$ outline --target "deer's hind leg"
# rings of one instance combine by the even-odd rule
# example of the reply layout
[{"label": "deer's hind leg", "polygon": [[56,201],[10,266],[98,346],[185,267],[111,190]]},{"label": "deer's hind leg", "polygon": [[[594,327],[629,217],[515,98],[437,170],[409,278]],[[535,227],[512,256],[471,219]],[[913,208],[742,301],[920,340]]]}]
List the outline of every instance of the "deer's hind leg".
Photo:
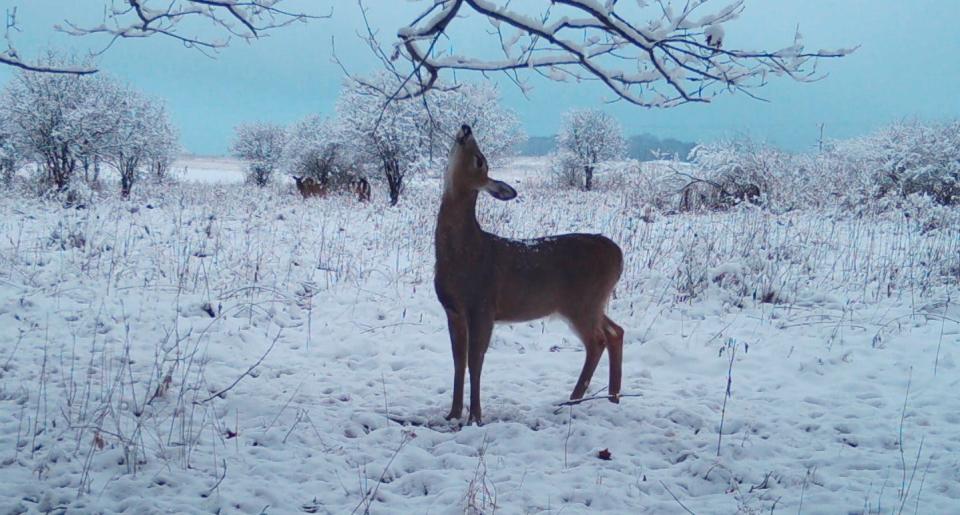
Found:
[{"label": "deer's hind leg", "polygon": [[608,317],[604,315],[603,320],[602,329],[605,345],[608,351],[609,369],[608,393],[610,402],[619,403],[619,398],[622,376],[622,355],[624,331],[620,326],[615,323]]},{"label": "deer's hind leg", "polygon": [[585,347],[585,361],[578,380],[570,397],[571,400],[579,399],[584,396],[604,350],[604,336],[598,318],[592,317],[585,317],[569,318],[569,322]]}]

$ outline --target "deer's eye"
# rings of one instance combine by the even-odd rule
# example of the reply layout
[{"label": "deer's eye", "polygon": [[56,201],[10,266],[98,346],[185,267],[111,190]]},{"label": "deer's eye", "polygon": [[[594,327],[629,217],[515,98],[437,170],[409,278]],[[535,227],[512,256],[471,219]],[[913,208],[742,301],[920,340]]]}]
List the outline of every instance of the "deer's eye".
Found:
[{"label": "deer's eye", "polygon": [[484,160],[483,156],[479,155],[476,155],[476,164],[477,168],[483,168],[484,164]]}]

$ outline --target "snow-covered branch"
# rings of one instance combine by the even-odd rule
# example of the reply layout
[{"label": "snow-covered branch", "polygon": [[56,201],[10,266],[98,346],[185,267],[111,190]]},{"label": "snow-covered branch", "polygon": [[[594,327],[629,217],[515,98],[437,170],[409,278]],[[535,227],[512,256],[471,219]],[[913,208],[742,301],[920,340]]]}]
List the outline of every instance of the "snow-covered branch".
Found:
[{"label": "snow-covered branch", "polygon": [[[108,34],[115,41],[122,38],[139,38],[161,35],[180,41],[188,47],[203,50],[213,50],[227,46],[232,38],[247,40],[254,39],[271,30],[311,19],[329,17],[330,15],[315,15],[283,8],[284,0],[112,0],[105,10],[102,23],[95,26],[78,25],[70,22],[57,28],[73,35]],[[188,26],[198,20],[208,30],[188,30]]]},{"label": "snow-covered branch", "polygon": [[[532,70],[555,81],[600,81],[611,91],[616,99],[647,107],[668,107],[691,102],[707,102],[721,90],[739,91],[755,97],[750,90],[765,85],[769,76],[787,76],[795,80],[807,82],[819,79],[816,67],[818,59],[844,56],[852,52],[853,48],[809,51],[805,48],[800,33],[796,33],[791,44],[776,51],[726,48],[724,24],[737,18],[744,10],[744,0],[729,2],[713,11],[705,12],[707,0],[687,1],[678,12],[671,3],[638,1],[636,6],[614,1],[584,0],[554,0],[536,3],[542,10],[538,13],[529,10],[535,2],[514,3],[489,0],[436,0],[409,25],[399,30],[395,51],[407,57],[417,73],[421,93],[433,87],[441,70],[456,70],[506,73],[523,88],[518,72]],[[478,16],[487,20],[494,30],[487,35],[497,38],[502,56],[495,58],[479,53],[462,53],[453,41],[460,35],[452,27],[458,23],[475,23]],[[446,46],[437,45],[437,40],[442,34],[451,40]]]},{"label": "snow-covered branch", "polygon": [[[96,34],[108,36],[109,42],[101,52],[105,50],[121,39],[161,36],[173,39],[187,47],[210,53],[228,45],[232,39],[250,40],[255,39],[272,30],[313,19],[329,18],[332,13],[316,14],[286,8],[291,0],[103,0],[103,5],[92,8],[104,12],[100,23],[93,25],[67,20],[61,25],[55,25],[55,29],[72,35],[83,36]],[[22,60],[13,41],[12,32],[18,31],[15,5],[6,11],[6,31],[7,49],[0,53],[0,63],[32,71],[74,74],[89,74],[98,71],[94,66],[55,68]]]}]

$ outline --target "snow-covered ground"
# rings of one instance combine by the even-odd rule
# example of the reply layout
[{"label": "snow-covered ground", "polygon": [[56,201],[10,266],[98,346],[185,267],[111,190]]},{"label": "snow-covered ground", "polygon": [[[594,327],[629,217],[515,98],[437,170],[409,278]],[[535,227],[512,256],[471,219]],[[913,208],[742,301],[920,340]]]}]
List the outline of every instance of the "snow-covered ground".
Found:
[{"label": "snow-covered ground", "polygon": [[[956,220],[931,229],[915,212],[857,218],[834,212],[794,212],[777,216],[747,208],[724,214],[661,216],[645,224],[631,191],[559,192],[526,185],[515,202],[480,201],[481,222],[488,230],[515,237],[579,230],[606,233],[623,246],[628,261],[609,315],[626,329],[623,399],[618,406],[600,400],[557,409],[571,391],[583,359],[580,344],[563,323],[551,320],[499,326],[486,359],[483,390],[485,426],[459,428],[443,420],[451,399],[452,365],[444,316],[432,288],[432,228],[439,196],[437,181],[415,181],[397,208],[384,208],[382,184],[374,184],[375,202],[363,206],[347,196],[303,202],[288,185],[270,189],[198,181],[142,192],[124,203],[111,197],[78,211],[10,192],[0,196],[0,512],[259,513],[684,513],[892,513],[954,513],[960,508],[960,309],[957,305],[960,245]],[[600,392],[607,380],[604,358],[590,393]],[[507,170],[492,176],[515,178],[525,172]],[[227,170],[217,163],[194,170]]]},{"label": "snow-covered ground", "polygon": [[244,162],[231,157],[211,156],[182,155],[174,161],[171,167],[173,173],[182,180],[192,182],[215,183],[239,183],[244,181]]}]

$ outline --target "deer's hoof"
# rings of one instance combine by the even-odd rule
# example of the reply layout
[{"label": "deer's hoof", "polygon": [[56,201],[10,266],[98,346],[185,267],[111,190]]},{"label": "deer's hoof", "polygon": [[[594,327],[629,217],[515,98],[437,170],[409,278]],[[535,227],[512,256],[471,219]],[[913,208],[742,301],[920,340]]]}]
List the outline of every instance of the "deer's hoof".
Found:
[{"label": "deer's hoof", "polygon": [[476,414],[472,413],[471,414],[468,420],[467,425],[474,424],[478,427],[482,426],[483,424],[482,423],[480,414]]}]

